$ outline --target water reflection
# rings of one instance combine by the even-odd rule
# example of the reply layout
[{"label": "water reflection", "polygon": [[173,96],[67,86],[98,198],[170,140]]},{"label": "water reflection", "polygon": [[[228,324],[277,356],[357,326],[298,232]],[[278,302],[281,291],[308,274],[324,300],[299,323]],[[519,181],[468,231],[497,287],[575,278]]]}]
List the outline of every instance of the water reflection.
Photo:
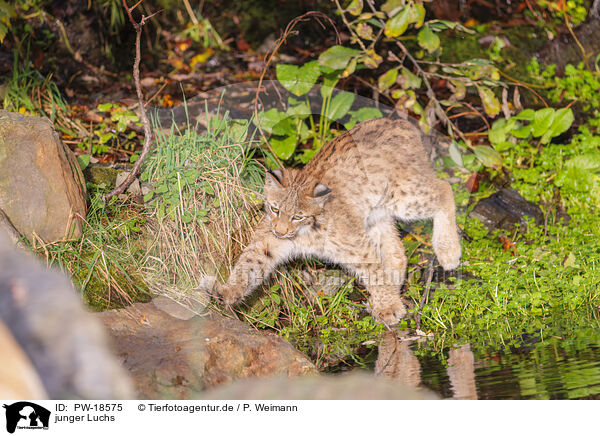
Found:
[{"label": "water reflection", "polygon": [[600,399],[600,329],[587,328],[569,332],[560,336],[540,337],[528,337],[523,341],[493,352],[483,352],[473,348],[471,344],[465,344],[437,352],[433,343],[406,332],[388,332],[379,345],[375,371],[377,375],[396,380],[413,387],[423,386],[433,390],[444,398],[465,399]]}]

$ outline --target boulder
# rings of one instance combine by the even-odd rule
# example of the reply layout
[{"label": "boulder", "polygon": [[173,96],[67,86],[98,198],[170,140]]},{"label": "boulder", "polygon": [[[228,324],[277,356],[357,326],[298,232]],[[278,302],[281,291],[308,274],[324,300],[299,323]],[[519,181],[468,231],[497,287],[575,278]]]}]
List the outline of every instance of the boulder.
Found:
[{"label": "boulder", "polygon": [[149,303],[137,303],[125,309],[114,310],[97,314],[113,336],[114,349],[133,378],[139,399],[184,399],[197,398],[202,390],[240,379],[281,375],[285,377],[317,373],[315,366],[289,343],[276,335],[255,330],[238,320],[210,311],[198,315],[182,307],[176,308],[178,303],[166,304],[163,298]]},{"label": "boulder", "polygon": [[[66,277],[59,272],[46,269],[36,259],[16,250],[0,230],[0,318],[33,365],[50,399],[126,399],[134,397],[129,377],[109,350],[107,336],[103,326],[95,316],[84,309],[80,296]],[[0,360],[4,366],[7,362],[23,362],[14,346],[9,348],[0,345]],[[28,386],[20,384],[24,390]]]},{"label": "boulder", "polygon": [[64,145],[48,119],[31,116],[0,110],[0,207],[6,214],[14,226],[20,233],[31,241],[35,234],[44,241],[50,242],[69,237],[77,237],[81,235],[81,220],[86,215],[86,190],[82,173],[72,152]]}]

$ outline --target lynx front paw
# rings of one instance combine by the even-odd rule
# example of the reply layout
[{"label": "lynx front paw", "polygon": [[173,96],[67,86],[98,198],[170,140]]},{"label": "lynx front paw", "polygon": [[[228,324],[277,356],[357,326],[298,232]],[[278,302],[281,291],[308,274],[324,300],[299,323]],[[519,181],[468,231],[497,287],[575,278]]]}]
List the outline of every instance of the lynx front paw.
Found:
[{"label": "lynx front paw", "polygon": [[200,281],[199,289],[206,292],[214,299],[222,302],[227,305],[233,305],[241,301],[243,297],[243,292],[238,288],[227,285],[228,284],[223,285],[219,284],[216,278],[212,276],[207,276]]},{"label": "lynx front paw", "polygon": [[378,296],[372,296],[369,302],[370,310],[372,314],[378,321],[390,326],[394,325],[399,323],[401,319],[405,316],[407,312],[406,307],[398,294],[393,296],[386,296],[382,297]]},{"label": "lynx front paw", "polygon": [[456,269],[460,265],[461,250],[459,245],[453,245],[448,248],[443,249],[436,252],[436,256],[439,262],[443,269],[447,271]]}]

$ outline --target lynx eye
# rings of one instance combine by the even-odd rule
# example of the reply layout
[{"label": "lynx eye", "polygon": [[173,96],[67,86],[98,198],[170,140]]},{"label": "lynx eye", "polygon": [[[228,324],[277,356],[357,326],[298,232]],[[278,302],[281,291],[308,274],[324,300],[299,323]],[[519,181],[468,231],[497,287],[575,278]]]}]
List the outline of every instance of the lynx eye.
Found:
[{"label": "lynx eye", "polygon": [[305,219],[305,217],[303,216],[297,215],[293,215],[295,216],[292,216],[291,220],[295,222],[299,222]]},{"label": "lynx eye", "polygon": [[276,215],[279,215],[279,209],[271,205],[269,205],[271,212]]}]

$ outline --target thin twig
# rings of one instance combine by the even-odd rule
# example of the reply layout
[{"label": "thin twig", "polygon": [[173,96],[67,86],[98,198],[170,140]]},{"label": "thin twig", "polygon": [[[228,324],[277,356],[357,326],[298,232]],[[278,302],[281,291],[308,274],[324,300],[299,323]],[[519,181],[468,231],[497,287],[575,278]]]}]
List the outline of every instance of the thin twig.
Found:
[{"label": "thin twig", "polygon": [[136,52],[133,69],[133,73],[141,119],[144,129],[144,142],[142,151],[132,170],[123,183],[122,183],[103,197],[104,202],[108,202],[113,196],[123,193],[133,181],[137,175],[140,167],[150,149],[152,137],[152,133],[151,126],[146,113],[140,79],[140,72],[139,68],[141,57],[141,37],[143,27],[148,19],[161,12],[160,10],[148,16],[143,15],[138,23],[135,21],[131,13],[143,0],[141,0],[130,9],[127,5],[126,0],[121,0],[126,11],[130,21],[136,31],[136,40],[135,44]]}]

